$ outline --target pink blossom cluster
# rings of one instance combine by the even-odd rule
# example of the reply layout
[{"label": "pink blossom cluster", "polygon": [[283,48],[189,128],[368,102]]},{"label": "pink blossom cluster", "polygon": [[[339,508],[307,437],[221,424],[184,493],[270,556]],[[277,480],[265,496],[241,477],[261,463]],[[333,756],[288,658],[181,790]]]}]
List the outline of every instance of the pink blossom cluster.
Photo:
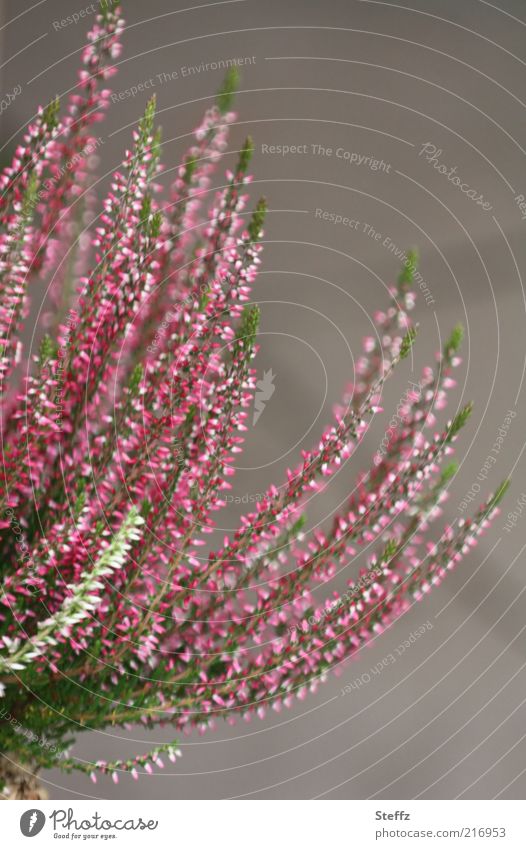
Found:
[{"label": "pink blossom cluster", "polygon": [[[219,189],[211,193],[213,174],[227,149],[235,77],[231,74],[206,114],[177,170],[166,200],[160,190],[160,138],[155,126],[155,102],[149,102],[95,222],[85,231],[87,208],[94,203],[93,122],[101,119],[110,97],[103,85],[113,74],[123,26],[118,5],[104,2],[86,47],[80,79],[61,121],[57,103],[40,111],[0,181],[0,380],[2,411],[0,674],[3,691],[23,725],[58,742],[60,768],[113,773],[161,765],[161,750],[175,758],[176,743],[126,761],[90,764],[63,755],[79,730],[121,726],[140,721],[148,727],[172,725],[178,732],[209,728],[217,717],[252,719],[302,698],[446,577],[487,526],[506,487],[502,486],[472,517],[440,529],[431,543],[426,530],[440,515],[455,468],[448,459],[470,406],[439,426],[436,418],[454,384],[462,333],[457,327],[432,368],[423,368],[416,392],[407,393],[375,463],[355,481],[347,503],[327,528],[306,533],[302,509],[312,493],[320,492],[365,439],[371,419],[380,414],[384,384],[411,352],[417,331],[412,322],[414,254],[391,289],[388,309],[375,315],[377,336],[365,339],[352,384],[347,387],[331,423],[278,486],[272,486],[213,551],[209,541],[228,496],[253,399],[259,310],[249,302],[260,262],[265,202],[247,212],[251,141],[247,139]],[[18,379],[24,356],[21,335],[34,282],[59,265],[50,296],[57,325],[45,318],[48,333]],[[49,756],[25,743],[21,758],[49,767]],[[61,259],[74,255],[75,286],[69,291]],[[350,592],[334,589],[343,574]]]}]

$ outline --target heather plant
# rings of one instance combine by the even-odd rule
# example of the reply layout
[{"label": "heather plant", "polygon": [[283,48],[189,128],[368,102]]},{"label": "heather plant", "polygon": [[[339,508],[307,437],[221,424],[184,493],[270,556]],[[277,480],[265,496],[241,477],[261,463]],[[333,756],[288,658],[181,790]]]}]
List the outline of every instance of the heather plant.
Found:
[{"label": "heather plant", "polygon": [[[303,505],[354,452],[380,408],[383,385],[413,350],[417,331],[411,320],[415,255],[409,255],[384,311],[375,314],[377,336],[369,338],[332,422],[279,486],[271,486],[219,545],[210,544],[219,511],[227,504],[235,460],[252,417],[259,309],[249,301],[262,250],[265,200],[247,212],[251,140],[247,140],[210,203],[210,181],[227,144],[236,79],[232,71],[197,129],[165,198],[159,185],[161,148],[153,100],[148,103],[120,169],[114,174],[100,214],[95,216],[95,127],[110,101],[106,82],[113,74],[123,26],[119,6],[104,2],[89,37],[80,78],[62,113],[57,100],[39,111],[0,180],[0,392],[2,408],[0,671],[0,781],[5,798],[36,797],[41,793],[35,776],[45,767],[112,775],[149,773],[165,752],[175,761],[180,734],[209,728],[216,719],[260,716],[301,699],[441,581],[486,528],[506,487],[505,483],[471,516],[439,529],[431,543],[426,530],[438,518],[456,467],[448,458],[472,407],[464,407],[441,425],[438,418],[460,362],[461,327],[456,328],[435,361],[404,396],[367,471],[350,488],[349,501],[325,530],[305,531]],[[148,729],[173,727],[173,741],[122,761],[88,763],[73,756],[71,748],[80,731],[125,728],[139,721]],[[52,280],[41,320],[39,355],[28,356],[21,339],[36,281]],[[344,575],[349,590],[339,594],[333,586]]]}]

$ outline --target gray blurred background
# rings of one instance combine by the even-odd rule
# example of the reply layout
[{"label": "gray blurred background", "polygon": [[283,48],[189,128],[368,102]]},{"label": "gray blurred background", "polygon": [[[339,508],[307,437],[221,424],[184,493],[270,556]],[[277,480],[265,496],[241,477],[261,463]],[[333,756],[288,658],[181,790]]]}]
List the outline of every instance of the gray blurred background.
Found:
[{"label": "gray blurred background", "polygon": [[[276,390],[248,439],[232,494],[245,499],[280,481],[300,450],[314,443],[352,372],[363,338],[374,330],[374,311],[386,304],[386,289],[399,271],[396,253],[416,244],[421,254],[420,271],[430,294],[418,298],[416,310],[421,330],[411,363],[404,365],[386,391],[385,409],[394,406],[458,320],[466,326],[465,358],[448,415],[471,398],[477,409],[457,448],[463,459],[441,522],[460,516],[459,503],[476,480],[508,410],[517,412],[480,497],[512,473],[514,481],[501,518],[447,581],[317,692],[289,710],[250,724],[219,724],[214,732],[182,740],[183,759],[136,783],[126,776],[117,787],[104,778],[95,787],[85,777],[47,773],[48,790],[53,798],[312,798],[523,798],[526,787],[525,754],[525,513],[510,533],[503,529],[507,514],[524,490],[524,411],[525,301],[523,290],[525,216],[516,197],[526,194],[524,108],[526,8],[521,0],[491,3],[480,0],[414,0],[410,4],[344,0],[279,0],[194,3],[184,0],[126,0],[124,50],[112,88],[116,93],[153,79],[150,90],[116,102],[101,127],[101,174],[116,167],[151,90],[157,93],[167,171],[179,163],[191,132],[221,82],[223,70],[182,70],[235,57],[247,57],[237,103],[238,115],[225,164],[230,164],[248,132],[255,138],[253,198],[263,193],[269,200],[263,271],[254,290],[263,312],[258,376],[272,368]],[[3,158],[38,105],[73,86],[84,35],[93,20],[90,4],[71,0],[2,2],[1,92],[23,91],[0,117]],[[73,750],[80,758],[126,757],[169,738],[169,731],[152,734],[136,727],[129,733],[86,733]],[[323,520],[349,494],[356,470],[368,464],[386,423],[378,420],[357,455],[308,508],[312,527]],[[350,695],[341,695],[344,685],[365,676],[426,621],[433,626],[395,661]],[[426,143],[442,151],[438,158],[487,201],[488,210],[470,199],[427,162],[421,151]],[[328,222],[317,209],[359,221],[353,228]],[[269,151],[272,145],[299,145],[304,152],[283,156]],[[243,507],[234,504],[224,516],[223,527],[232,528]],[[59,21],[80,10],[87,12],[79,23],[62,26]],[[361,156],[361,165],[336,155],[337,149]],[[384,162],[374,171],[365,157]]]}]

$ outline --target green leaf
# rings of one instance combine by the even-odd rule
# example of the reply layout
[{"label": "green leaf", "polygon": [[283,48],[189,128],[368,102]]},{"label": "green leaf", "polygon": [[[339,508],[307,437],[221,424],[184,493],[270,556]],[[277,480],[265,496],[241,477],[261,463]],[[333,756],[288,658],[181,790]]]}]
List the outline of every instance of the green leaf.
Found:
[{"label": "green leaf", "polygon": [[461,345],[464,337],[464,329],[462,324],[458,323],[454,328],[448,341],[445,346],[444,350],[447,355],[451,356],[452,354],[457,352]]},{"label": "green leaf", "polygon": [[213,679],[224,674],[228,667],[224,660],[220,658],[215,658],[210,664],[208,668],[208,675],[209,679]]},{"label": "green leaf", "polygon": [[146,194],[143,199],[141,207],[140,220],[140,224],[141,228],[145,229],[145,225],[149,223],[149,219],[151,212],[151,206],[152,200],[150,195]]},{"label": "green leaf", "polygon": [[121,0],[99,0],[99,10],[103,17],[104,21],[109,20],[110,16],[112,16],[115,10],[118,6]]},{"label": "green leaf", "polygon": [[507,492],[511,484],[511,479],[505,479],[499,486],[493,495],[489,500],[487,504],[486,512],[488,513],[495,509],[500,503]]},{"label": "green leaf", "polygon": [[48,334],[45,334],[41,341],[38,361],[41,368],[50,360],[55,359],[57,351],[55,343]]},{"label": "green leaf", "polygon": [[130,377],[129,387],[128,387],[130,395],[136,396],[139,390],[140,386],[143,376],[143,367],[139,362],[134,368],[132,373]]},{"label": "green leaf", "polygon": [[230,111],[232,106],[239,83],[239,72],[236,67],[232,67],[227,72],[221,86],[216,95],[216,104],[222,115],[223,115]]},{"label": "green leaf", "polygon": [[258,202],[250,221],[248,228],[250,239],[253,242],[259,241],[262,235],[262,230],[266,215],[267,209],[267,202],[265,198],[261,198]]},{"label": "green leaf", "polygon": [[415,271],[417,270],[418,260],[418,254],[415,248],[407,252],[407,258],[404,263],[398,278],[398,287],[403,290],[410,287],[413,281]]},{"label": "green leaf", "polygon": [[184,181],[187,185],[191,183],[193,175],[195,172],[197,165],[197,159],[194,155],[187,157],[185,164]]},{"label": "green leaf", "polygon": [[161,211],[156,211],[153,215],[150,222],[150,229],[149,231],[150,239],[155,239],[159,236],[162,224],[163,219]]},{"label": "green leaf", "polygon": [[140,514],[143,519],[147,519],[152,509],[152,505],[150,501],[146,498],[141,502]]},{"label": "green leaf", "polygon": [[236,342],[242,342],[244,347],[252,347],[254,344],[260,320],[260,308],[256,305],[249,305],[244,308],[236,335]]},{"label": "green leaf", "polygon": [[452,441],[468,420],[473,410],[473,403],[469,402],[455,417],[448,428],[447,437],[447,442]]},{"label": "green leaf", "polygon": [[249,164],[251,159],[254,152],[254,146],[253,139],[249,136],[246,140],[241,150],[239,158],[238,166],[237,170],[243,174],[244,174]]},{"label": "green leaf", "polygon": [[56,128],[58,124],[60,105],[60,100],[58,95],[43,109],[42,120],[48,130],[52,130]]},{"label": "green leaf", "polygon": [[446,466],[445,466],[441,473],[438,485],[440,487],[444,486],[447,482],[453,478],[457,472],[459,467],[457,461],[453,461]]},{"label": "green leaf", "polygon": [[161,147],[162,130],[159,126],[153,133],[153,135],[149,150],[151,154],[151,159],[148,165],[148,181],[152,181],[157,173],[157,168],[161,154],[162,145]]},{"label": "green leaf", "polygon": [[29,177],[26,189],[25,190],[22,205],[22,215],[27,222],[31,217],[33,211],[38,199],[38,185],[39,181],[36,172],[32,172]]},{"label": "green leaf", "polygon": [[390,539],[387,543],[381,557],[381,561],[387,563],[394,557],[398,550],[401,542],[397,539]]},{"label": "green leaf", "polygon": [[404,359],[407,357],[411,350],[417,335],[417,327],[411,327],[407,332],[404,337],[401,344],[400,351],[400,359]]},{"label": "green leaf", "polygon": [[76,500],[74,506],[74,513],[75,519],[78,519],[84,508],[86,500],[86,492],[85,494],[86,483],[84,478],[79,478],[76,489]]}]

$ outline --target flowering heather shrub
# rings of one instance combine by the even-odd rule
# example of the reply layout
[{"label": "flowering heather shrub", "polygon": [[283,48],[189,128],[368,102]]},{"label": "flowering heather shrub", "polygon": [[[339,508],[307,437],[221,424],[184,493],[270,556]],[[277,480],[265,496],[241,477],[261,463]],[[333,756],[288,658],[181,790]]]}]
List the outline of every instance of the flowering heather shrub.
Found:
[{"label": "flowering heather shrub", "polygon": [[[11,796],[37,794],[30,775],[45,767],[108,773],[150,771],[165,750],[175,760],[176,741],[125,761],[86,763],[68,753],[78,731],[143,723],[146,727],[173,726],[175,734],[208,727],[216,717],[262,716],[268,707],[278,710],[303,696],[443,579],[487,526],[506,484],[473,515],[438,531],[432,543],[422,534],[437,517],[455,467],[447,458],[472,408],[464,408],[441,426],[436,421],[458,365],[462,330],[456,327],[433,367],[424,369],[417,390],[406,393],[369,470],[359,477],[346,506],[326,530],[303,535],[302,503],[352,454],[379,408],[384,383],[411,350],[417,333],[410,320],[414,255],[405,264],[385,311],[376,314],[377,338],[366,339],[353,382],[335,412],[335,420],[279,486],[272,486],[217,548],[209,550],[216,514],[226,504],[253,397],[258,308],[248,303],[260,260],[265,201],[246,214],[250,140],[207,211],[210,177],[226,147],[235,79],[231,73],[197,130],[165,201],[157,184],[161,143],[154,125],[155,102],[149,102],[98,218],[92,222],[94,126],[109,102],[108,80],[123,26],[119,8],[105,2],[90,35],[78,84],[62,118],[56,101],[39,112],[1,179],[0,286],[0,387],[2,406],[0,685],[2,716],[15,719],[0,722],[0,772]],[[34,282],[53,277],[39,355],[27,359],[20,339]],[[347,581],[349,590],[339,595],[329,584],[358,557],[362,569]]]}]

